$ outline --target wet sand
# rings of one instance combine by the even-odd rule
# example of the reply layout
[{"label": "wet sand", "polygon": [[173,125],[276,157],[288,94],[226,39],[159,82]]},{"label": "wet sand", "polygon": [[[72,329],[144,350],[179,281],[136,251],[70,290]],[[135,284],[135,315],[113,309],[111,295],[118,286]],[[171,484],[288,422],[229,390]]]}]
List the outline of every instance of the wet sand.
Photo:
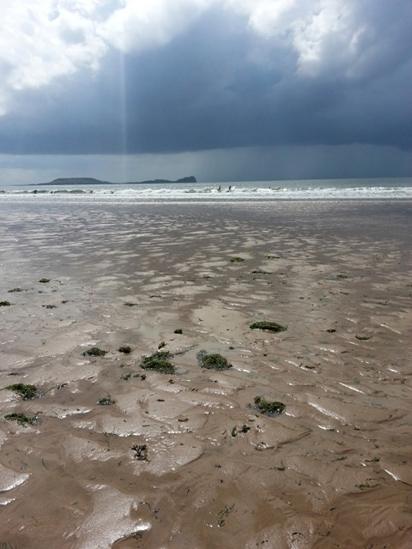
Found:
[{"label": "wet sand", "polygon": [[[0,204],[1,273],[0,300],[11,304],[0,307],[0,546],[10,548],[257,548],[412,548],[412,261],[411,256],[412,206],[411,202],[290,202],[261,204],[87,205],[42,204]],[[161,343],[173,356],[175,375],[140,369],[141,358],[156,351]],[[223,371],[200,369],[196,356],[201,349],[225,356],[234,367]],[[259,413],[253,405],[256,395],[285,403],[285,412],[273,418]],[[27,401],[4,387],[20,382],[38,387],[38,397]],[[249,329],[251,322],[272,320],[288,327],[281,334]],[[20,412],[37,420],[26,427],[3,416]],[[82,355],[94,345],[108,352],[103,358]],[[130,355],[117,351],[123,345],[131,346]],[[113,403],[99,406],[102,397]]]}]

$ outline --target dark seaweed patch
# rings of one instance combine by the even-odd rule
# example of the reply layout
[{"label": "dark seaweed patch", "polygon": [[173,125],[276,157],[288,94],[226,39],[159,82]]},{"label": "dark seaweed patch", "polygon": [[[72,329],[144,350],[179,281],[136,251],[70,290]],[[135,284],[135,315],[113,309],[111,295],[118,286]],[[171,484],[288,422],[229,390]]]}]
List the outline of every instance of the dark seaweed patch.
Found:
[{"label": "dark seaweed patch", "polygon": [[28,416],[22,413],[12,413],[4,416],[6,420],[11,421],[16,421],[18,424],[23,426],[32,425],[37,421],[38,417],[36,416]]},{"label": "dark seaweed patch", "polygon": [[233,257],[230,260],[231,263],[240,263],[245,261],[245,259],[241,257],[237,256]]},{"label": "dark seaweed patch", "polygon": [[131,450],[133,451],[135,459],[139,460],[140,461],[148,461],[148,448],[146,444],[141,444],[143,445],[136,445],[132,446]]},{"label": "dark seaweed patch", "polygon": [[83,356],[103,357],[107,354],[107,351],[101,349],[97,347],[93,347],[83,352]]},{"label": "dark seaweed patch", "polygon": [[143,358],[140,364],[140,368],[147,370],[151,370],[166,374],[171,374],[175,373],[175,368],[170,360],[172,357],[171,353],[167,351],[158,351],[153,354],[149,356],[143,357]]},{"label": "dark seaweed patch", "polygon": [[120,347],[119,347],[118,351],[121,353],[128,354],[130,354],[132,350],[130,346],[128,345],[124,345]]},{"label": "dark seaweed patch", "polygon": [[103,406],[107,406],[115,404],[115,401],[110,397],[103,397],[97,401],[97,404]]},{"label": "dark seaweed patch", "polygon": [[231,368],[232,366],[227,360],[226,358],[221,355],[217,353],[208,354],[206,351],[202,350],[197,355],[198,362],[201,368],[219,370],[226,370]]},{"label": "dark seaweed patch", "polygon": [[273,416],[282,414],[286,407],[282,402],[276,401],[269,401],[264,398],[260,396],[256,396],[254,400],[255,408],[261,413],[266,415]]},{"label": "dark seaweed patch", "polygon": [[275,332],[275,333],[282,332],[287,330],[287,327],[280,324],[276,322],[270,321],[258,321],[251,324],[250,327],[253,330],[261,330]]},{"label": "dark seaweed patch", "polygon": [[18,384],[13,384],[6,387],[6,389],[10,390],[20,395],[23,400],[31,400],[37,397],[38,395],[36,386],[30,384],[16,383]]}]

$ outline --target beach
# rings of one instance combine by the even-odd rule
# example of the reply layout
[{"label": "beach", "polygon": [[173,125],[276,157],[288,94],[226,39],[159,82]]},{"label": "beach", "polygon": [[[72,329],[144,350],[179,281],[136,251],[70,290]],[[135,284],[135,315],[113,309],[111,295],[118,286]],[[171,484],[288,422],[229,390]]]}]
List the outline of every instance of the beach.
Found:
[{"label": "beach", "polygon": [[[92,203],[73,196],[70,201],[34,198],[0,202],[1,275],[0,280],[0,546],[19,548],[119,548],[172,549],[262,547],[266,549],[405,548],[412,547],[412,255],[412,200],[313,200],[207,203]],[[173,368],[165,372],[140,367],[144,358],[158,352],[165,353]],[[199,352],[222,355],[231,367],[219,369],[201,367]],[[267,414],[258,404],[264,401],[281,403],[277,413]],[[280,330],[252,329],[253,322],[278,322]],[[33,385],[36,393],[27,398],[11,385]]]}]

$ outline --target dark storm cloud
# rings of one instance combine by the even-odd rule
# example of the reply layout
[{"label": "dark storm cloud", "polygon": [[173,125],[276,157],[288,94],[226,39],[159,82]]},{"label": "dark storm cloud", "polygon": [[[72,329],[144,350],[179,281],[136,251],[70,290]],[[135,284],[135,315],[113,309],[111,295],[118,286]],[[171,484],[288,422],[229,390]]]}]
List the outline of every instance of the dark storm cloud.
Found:
[{"label": "dark storm cloud", "polygon": [[358,4],[351,16],[371,25],[359,34],[358,56],[352,56],[349,43],[345,52],[341,42],[328,34],[324,40],[320,60],[314,69],[302,70],[302,53],[277,36],[262,36],[252,30],[242,15],[216,8],[211,9],[164,45],[124,55],[113,49],[104,58],[96,74],[85,69],[63,77],[40,89],[16,93],[13,108],[0,119],[0,153],[64,154],[157,153],[254,146],[289,145],[347,145],[355,143],[408,148],[412,147],[412,103],[410,99],[412,35],[410,28],[412,17],[411,2],[396,0],[390,3],[365,1]]}]

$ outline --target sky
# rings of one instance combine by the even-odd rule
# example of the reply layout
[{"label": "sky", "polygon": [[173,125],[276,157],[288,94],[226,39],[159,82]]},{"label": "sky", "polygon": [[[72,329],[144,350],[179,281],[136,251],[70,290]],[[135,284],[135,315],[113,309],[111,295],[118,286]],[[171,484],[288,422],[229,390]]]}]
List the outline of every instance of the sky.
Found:
[{"label": "sky", "polygon": [[56,177],[92,176],[116,182],[161,177],[176,178],[194,174],[202,181],[308,178],[412,176],[412,1],[406,0],[187,0],[0,0],[0,181],[4,184],[47,181]]}]

